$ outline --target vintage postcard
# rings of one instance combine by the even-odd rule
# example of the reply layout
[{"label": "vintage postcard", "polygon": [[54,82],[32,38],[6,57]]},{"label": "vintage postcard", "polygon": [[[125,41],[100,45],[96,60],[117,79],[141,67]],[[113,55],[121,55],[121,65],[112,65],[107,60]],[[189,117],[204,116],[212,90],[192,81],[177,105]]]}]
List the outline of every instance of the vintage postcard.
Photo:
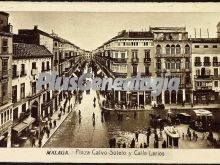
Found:
[{"label": "vintage postcard", "polygon": [[218,156],[220,145],[220,4],[214,3],[90,3],[36,3],[0,2],[0,127],[0,162],[73,162],[126,163],[220,163]]}]

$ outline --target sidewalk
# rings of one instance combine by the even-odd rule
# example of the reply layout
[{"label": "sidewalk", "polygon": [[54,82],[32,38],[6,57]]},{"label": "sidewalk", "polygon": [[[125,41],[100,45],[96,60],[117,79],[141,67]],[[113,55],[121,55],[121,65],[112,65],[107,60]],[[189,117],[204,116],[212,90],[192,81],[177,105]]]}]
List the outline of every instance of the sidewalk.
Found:
[{"label": "sidewalk", "polygon": [[[46,133],[44,133],[42,140],[42,144],[41,146],[42,148],[53,135],[60,126],[72,111],[74,110],[75,106],[74,107],[75,101],[75,97],[77,97],[73,95],[73,96],[70,101],[72,103],[73,107],[73,109],[68,112],[68,107],[69,103],[67,103],[67,106],[65,110],[65,114],[62,112],[61,118],[59,120],[58,115],[60,112],[59,107],[57,111],[54,111],[54,112],[51,118],[52,120],[52,128],[50,129],[50,133],[49,138],[48,138]],[[18,147],[21,147],[28,148],[32,147],[32,145],[31,138],[29,137],[27,137],[26,141]],[[33,147],[39,147],[39,138],[36,138],[35,136],[35,146]],[[62,102],[61,100],[61,106],[63,107],[65,100],[65,98]],[[40,128],[38,127],[36,128],[31,129],[34,130],[38,130],[36,131],[40,132],[39,130]],[[56,120],[56,127],[54,127],[53,121]]]}]

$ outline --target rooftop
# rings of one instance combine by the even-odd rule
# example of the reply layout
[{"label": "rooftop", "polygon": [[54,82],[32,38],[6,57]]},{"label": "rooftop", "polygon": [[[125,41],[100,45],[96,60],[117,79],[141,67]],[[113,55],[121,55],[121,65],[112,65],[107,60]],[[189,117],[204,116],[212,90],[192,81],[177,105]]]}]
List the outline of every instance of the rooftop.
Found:
[{"label": "rooftop", "polygon": [[14,43],[13,46],[13,58],[46,58],[51,57],[53,56],[45,46],[33,44],[19,43]]},{"label": "rooftop", "polygon": [[9,15],[9,14],[5,12],[1,11],[0,10],[0,15],[10,16]]},{"label": "rooftop", "polygon": [[179,33],[186,32],[186,28],[184,27],[150,27],[150,31],[153,32],[167,32],[171,33],[171,32],[175,33]]}]

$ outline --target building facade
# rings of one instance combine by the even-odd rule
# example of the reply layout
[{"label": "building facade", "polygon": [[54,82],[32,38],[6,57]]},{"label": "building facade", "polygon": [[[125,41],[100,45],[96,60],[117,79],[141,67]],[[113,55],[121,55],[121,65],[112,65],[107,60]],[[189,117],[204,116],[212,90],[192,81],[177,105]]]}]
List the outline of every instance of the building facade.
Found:
[{"label": "building facade", "polygon": [[0,12],[0,146],[3,147],[10,147],[11,145],[11,135],[12,119],[13,121],[12,114],[12,103],[11,94],[12,76],[11,72],[12,62],[12,27],[8,22],[8,20],[9,14],[4,12]]},{"label": "building facade", "polygon": [[150,31],[154,34],[154,44],[155,54],[154,58],[156,62],[155,61],[156,75],[158,77],[166,77],[171,78],[175,77],[180,78],[180,83],[179,90],[170,92],[168,90],[162,91],[161,95],[156,98],[156,103],[169,104],[173,104],[192,103],[192,84],[191,80],[192,76],[191,74],[192,70],[191,65],[191,43],[188,37],[188,33],[185,27],[150,27]]}]

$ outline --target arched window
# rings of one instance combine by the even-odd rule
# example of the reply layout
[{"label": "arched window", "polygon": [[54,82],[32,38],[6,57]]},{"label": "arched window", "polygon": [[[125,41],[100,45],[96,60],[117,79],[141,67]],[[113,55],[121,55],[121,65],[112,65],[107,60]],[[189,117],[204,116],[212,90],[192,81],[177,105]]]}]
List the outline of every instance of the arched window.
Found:
[{"label": "arched window", "polygon": [[180,60],[177,60],[176,63],[176,69],[180,69],[181,66],[180,65],[181,61],[180,63]]},{"label": "arched window", "polygon": [[158,45],[156,47],[156,54],[160,54],[161,52],[161,47],[162,46]]},{"label": "arched window", "polygon": [[171,54],[174,55],[175,53],[175,45],[172,45],[171,48]]},{"label": "arched window", "polygon": [[166,65],[166,69],[170,69],[170,61],[168,59],[165,64]]},{"label": "arched window", "polygon": [[180,54],[181,53],[181,49],[180,45],[177,45],[176,48],[176,54]]},{"label": "arched window", "polygon": [[166,45],[166,54],[169,55],[170,53],[170,45]]},{"label": "arched window", "polygon": [[190,49],[189,45],[186,45],[185,48],[185,54],[190,54]]},{"label": "arched window", "polygon": [[175,61],[173,59],[171,62],[171,69],[175,69]]},{"label": "arched window", "polygon": [[157,59],[156,65],[157,69],[161,69],[161,60],[159,59]]},{"label": "arched window", "polygon": [[190,69],[190,60],[188,59],[186,59],[185,64],[185,69]]}]

